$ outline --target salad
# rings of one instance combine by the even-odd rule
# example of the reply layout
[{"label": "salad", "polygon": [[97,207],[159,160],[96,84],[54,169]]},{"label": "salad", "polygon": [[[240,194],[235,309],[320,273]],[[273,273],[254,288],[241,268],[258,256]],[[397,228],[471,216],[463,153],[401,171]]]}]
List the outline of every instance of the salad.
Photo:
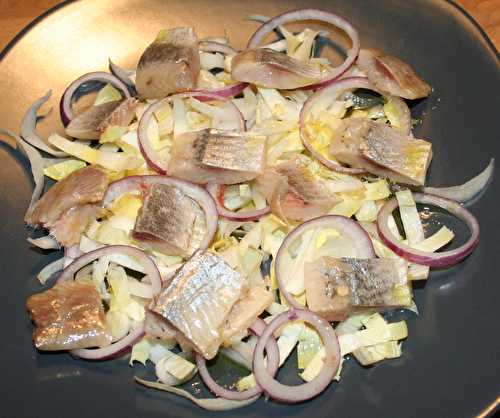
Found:
[{"label": "salad", "polygon": [[[69,85],[60,99],[60,111],[66,135],[52,134],[45,141],[35,132],[39,111],[52,92],[35,101],[21,122],[20,135],[1,130],[14,138],[31,163],[35,187],[24,221],[48,233],[27,241],[44,250],[64,249],[62,257],[42,268],[37,279],[49,288],[27,298],[27,309],[34,323],[33,342],[38,351],[59,351],[84,360],[103,361],[127,355],[132,367],[154,368],[157,380],[135,379],[140,384],[184,397],[206,410],[226,410],[246,406],[264,395],[276,402],[295,403],[314,398],[342,376],[342,364],[350,356],[364,366],[399,357],[408,332],[405,320],[392,322],[390,312],[405,309],[419,314],[412,295],[413,281],[428,280],[430,268],[443,269],[462,262],[479,243],[479,223],[465,207],[483,191],[494,173],[494,159],[479,175],[461,186],[427,187],[426,175],[433,156],[431,141],[413,137],[414,122],[407,101],[426,98],[433,90],[408,64],[380,49],[362,49],[357,30],[345,18],[317,9],[300,9],[272,17],[250,16],[260,24],[243,51],[234,49],[227,38],[198,38],[193,27],[164,28],[140,56],[136,70],[128,71],[109,61],[109,72],[86,73]],[[427,235],[418,205],[439,207],[465,222],[471,234],[465,243],[453,249],[438,251],[453,241],[454,233],[447,225]],[[351,41],[341,64],[335,64],[322,53],[331,32],[307,28],[293,33],[284,25],[305,20],[321,21],[326,29],[343,30]],[[249,371],[232,385],[224,388],[211,376],[207,361],[224,355]],[[275,378],[278,371],[295,351],[300,386],[283,385]],[[179,387],[198,375],[215,396],[202,399]],[[45,177],[55,181],[44,193]],[[266,44],[274,31],[279,38]]]}]

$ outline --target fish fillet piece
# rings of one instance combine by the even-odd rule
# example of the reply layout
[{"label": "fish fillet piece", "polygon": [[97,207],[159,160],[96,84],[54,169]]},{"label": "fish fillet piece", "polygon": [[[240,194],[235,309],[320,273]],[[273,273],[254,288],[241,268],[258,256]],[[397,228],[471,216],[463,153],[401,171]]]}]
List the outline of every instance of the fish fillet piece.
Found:
[{"label": "fish fillet piece", "polygon": [[102,303],[98,292],[92,284],[72,281],[58,283],[52,288],[43,292],[30,296],[27,301],[27,308],[36,327],[33,336],[35,346],[40,350],[66,350],[105,346],[111,344],[112,338],[106,331],[105,315]]},{"label": "fish fillet piece", "polygon": [[320,69],[316,65],[293,58],[283,53],[278,52],[265,48],[259,48],[242,51],[234,56],[231,63],[231,74],[233,79],[242,82],[249,82],[266,88],[287,89],[293,89],[309,85],[321,79],[322,74]]},{"label": "fish fillet piece", "polygon": [[53,185],[35,204],[30,212],[26,214],[25,220],[28,224],[41,226],[49,228],[65,213],[73,207],[93,203],[97,203],[101,201],[108,187],[108,176],[101,170],[91,166],[87,166],[72,173],[62,180]]},{"label": "fish fillet piece", "polygon": [[169,174],[196,183],[235,184],[251,180],[261,174],[264,168],[265,136],[246,133],[223,131],[212,129],[206,129],[201,131],[185,133],[174,138],[168,170]]},{"label": "fish fillet piece", "polygon": [[215,356],[222,341],[222,334],[221,329],[229,313],[248,285],[247,279],[233,269],[218,256],[209,252],[202,253],[198,252],[179,270],[170,283],[158,296],[151,310],[167,320],[195,349],[195,350],[209,360]]},{"label": "fish fillet piece", "polygon": [[426,175],[432,156],[432,144],[422,139],[415,139],[384,124],[375,122],[368,119],[352,118],[343,121],[342,126],[335,133],[330,144],[330,152],[338,161],[358,168],[362,168],[373,174],[388,178],[396,182],[413,185],[424,185]]},{"label": "fish fillet piece", "polygon": [[50,229],[50,234],[64,247],[80,243],[81,236],[91,221],[105,214],[105,210],[99,206],[88,204],[86,205],[73,207],[63,214],[61,218],[56,221]]},{"label": "fish fillet piece", "polygon": [[195,201],[186,195],[179,189],[170,185],[154,184],[149,189],[144,198],[143,204],[139,211],[132,234],[133,238],[150,248],[167,254],[184,256],[189,254],[190,247],[194,224],[196,219],[196,206],[200,207]]},{"label": "fish fillet piece", "polygon": [[109,126],[113,126],[128,127],[134,118],[135,116],[135,112],[139,104],[139,102],[135,97],[131,97],[123,100],[103,121],[99,124],[98,128],[101,133]]},{"label": "fish fillet piece", "polygon": [[347,315],[361,308],[383,308],[401,306],[395,290],[396,286],[407,282],[407,266],[403,259],[365,259],[322,257],[311,263],[307,263],[305,267],[305,277],[306,299],[309,309],[331,322],[345,319]]},{"label": "fish fillet piece", "polygon": [[262,314],[267,307],[273,303],[274,298],[271,292],[259,286],[252,286],[243,294],[240,300],[235,303],[222,327],[222,338],[225,343],[235,335],[245,331],[254,323],[258,316]]},{"label": "fish fillet piece", "polygon": [[285,219],[300,220],[304,221],[319,216],[326,214],[340,199],[335,193],[331,192],[325,184],[311,173],[307,166],[300,158],[296,158],[273,167],[268,167],[263,175],[256,179],[256,184],[260,191],[270,203],[273,213]]},{"label": "fish fillet piece", "polygon": [[198,40],[192,27],[179,27],[165,31],[161,31],[155,41],[146,48],[139,61],[136,76],[136,88],[141,98],[161,98],[173,93],[193,88],[195,87],[200,68],[200,62],[198,48]]},{"label": "fish fillet piece", "polygon": [[378,88],[393,95],[409,99],[416,99],[428,96],[432,90],[431,86],[421,79],[409,65],[401,60],[379,49],[361,49],[357,61],[358,66],[366,73],[370,81]]}]

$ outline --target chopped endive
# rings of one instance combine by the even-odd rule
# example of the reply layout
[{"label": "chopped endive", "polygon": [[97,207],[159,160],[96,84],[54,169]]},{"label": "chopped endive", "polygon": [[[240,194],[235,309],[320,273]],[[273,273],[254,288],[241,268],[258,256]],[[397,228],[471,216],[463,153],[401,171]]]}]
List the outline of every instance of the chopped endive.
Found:
[{"label": "chopped endive", "polygon": [[124,153],[106,152],[95,149],[76,141],[73,142],[56,134],[52,134],[48,139],[49,143],[71,155],[72,155],[90,164],[101,166],[109,170],[116,171],[135,169],[139,167],[143,164],[143,160],[139,158],[128,155]]},{"label": "chopped endive", "polygon": [[193,374],[196,370],[196,366],[192,363],[180,356],[168,350],[168,353],[159,360],[156,364],[156,370],[162,369],[180,381],[184,381],[189,378],[193,376]]},{"label": "chopped endive", "polygon": [[241,392],[242,391],[248,390],[256,386],[256,382],[255,377],[252,373],[242,378],[237,381],[236,386],[237,390]]},{"label": "chopped endive", "polygon": [[371,346],[360,348],[356,350],[352,353],[357,360],[364,366],[367,366],[386,359],[391,359],[399,357],[402,355],[401,344],[396,341],[390,341]]},{"label": "chopped endive", "polygon": [[119,126],[109,125],[100,136],[99,141],[101,143],[111,143],[118,142],[127,131],[127,129],[128,128]]},{"label": "chopped endive", "polygon": [[130,359],[128,364],[132,366],[134,361],[140,362],[141,364],[145,365],[149,357],[152,346],[149,339],[146,336],[137,343],[133,345]]},{"label": "chopped endive", "polygon": [[301,333],[299,337],[299,341],[297,347],[297,353],[298,369],[305,369],[312,360],[318,351],[323,348],[323,344],[321,339],[319,335],[315,330],[308,326],[305,326]]},{"label": "chopped endive", "polygon": [[64,161],[54,164],[44,168],[44,175],[54,180],[58,181],[63,179],[74,171],[75,171],[86,166],[86,164],[84,161],[73,159],[69,159]]},{"label": "chopped endive", "polygon": [[110,84],[106,84],[98,93],[93,106],[97,106],[105,103],[119,100],[122,98],[121,94],[114,86]]}]

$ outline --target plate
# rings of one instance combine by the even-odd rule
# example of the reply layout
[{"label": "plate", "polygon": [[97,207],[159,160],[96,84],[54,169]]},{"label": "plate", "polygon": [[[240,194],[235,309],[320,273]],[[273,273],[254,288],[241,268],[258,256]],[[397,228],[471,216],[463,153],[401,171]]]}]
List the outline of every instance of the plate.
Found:
[{"label": "plate", "polygon": [[[340,384],[332,384],[320,397],[300,405],[288,406],[262,400],[252,406],[225,414],[211,414],[171,395],[142,388],[133,382],[132,376],[141,369],[128,367],[126,358],[98,364],[76,360],[65,354],[38,354],[31,344],[31,324],[25,309],[26,296],[41,290],[34,276],[50,258],[31,248],[25,239],[27,232],[22,220],[32,189],[28,167],[24,158],[3,144],[0,148],[0,220],[2,283],[1,317],[3,322],[0,355],[2,362],[2,415],[13,418],[30,417],[194,417],[198,416],[279,417],[468,417],[474,416],[498,397],[500,338],[498,329],[500,282],[498,278],[500,245],[499,182],[497,177],[479,202],[472,207],[482,226],[481,242],[472,256],[455,268],[432,273],[430,280],[415,292],[421,316],[408,319],[409,337],[403,346],[404,356],[363,369],[352,358],[345,364]],[[161,27],[193,25],[200,36],[223,35],[225,29],[235,45],[241,47],[257,26],[242,19],[250,14],[272,15],[299,7],[319,7],[347,16],[359,30],[363,47],[380,47],[412,64],[435,89],[430,97],[413,105],[413,114],[423,119],[415,134],[433,141],[435,153],[428,184],[439,185],[458,184],[476,174],[492,156],[499,157],[498,140],[500,97],[500,68],[498,54],[483,32],[462,10],[451,2],[432,0],[405,1],[388,0],[338,1],[300,0],[273,1],[257,0],[251,2],[186,0],[88,0],[62,5],[38,19],[19,35],[1,55],[0,78],[0,126],[16,130],[23,113],[30,103],[51,88],[54,94],[49,104],[55,110],[39,128],[43,135],[61,128],[57,108],[58,101],[65,86],[82,73],[106,68],[108,56],[124,67],[134,67],[141,52]]]}]

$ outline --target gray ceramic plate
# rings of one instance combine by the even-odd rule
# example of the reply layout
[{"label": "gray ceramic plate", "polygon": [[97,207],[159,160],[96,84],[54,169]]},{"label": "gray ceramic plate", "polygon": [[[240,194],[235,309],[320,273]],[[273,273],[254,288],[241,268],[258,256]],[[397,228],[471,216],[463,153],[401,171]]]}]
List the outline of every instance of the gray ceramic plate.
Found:
[{"label": "gray ceramic plate", "polygon": [[[345,364],[341,384],[335,384],[313,401],[291,407],[261,400],[250,407],[224,414],[210,414],[168,394],[143,389],[132,381],[133,372],[142,373],[140,366],[134,372],[125,359],[102,363],[78,361],[65,354],[40,354],[34,350],[31,341],[31,325],[25,310],[26,296],[41,290],[33,275],[51,258],[29,248],[22,219],[32,188],[26,161],[3,144],[0,148],[0,223],[2,279],[1,319],[3,324],[0,357],[2,363],[0,415],[13,418],[58,417],[193,417],[201,415],[255,417],[271,416],[306,417],[471,417],[477,414],[498,397],[500,390],[499,278],[500,229],[498,177],[472,210],[482,225],[481,241],[475,253],[460,265],[442,272],[434,272],[425,287],[416,291],[416,300],[422,315],[408,319],[409,337],[404,344],[404,356],[364,369],[352,359]],[[451,2],[434,0],[339,0],[335,1],[305,0],[239,2],[235,1],[89,0],[59,7],[36,21],[20,34],[1,55],[0,78],[0,126],[16,130],[23,113],[32,101],[52,87],[54,94],[50,104],[55,108],[65,85],[84,72],[105,68],[109,56],[124,66],[134,66],[140,53],[162,26],[193,25],[201,36],[222,35],[225,28],[237,46],[242,46],[256,26],[241,19],[251,13],[270,15],[300,6],[319,7],[347,16],[359,29],[363,45],[381,47],[411,63],[435,87],[431,97],[413,106],[413,112],[424,120],[416,135],[432,140],[436,152],[428,183],[436,185],[458,184],[476,174],[492,156],[499,157],[500,66],[497,52],[481,30],[466,14]],[[57,110],[41,126],[40,131],[45,134],[60,126]]]}]

